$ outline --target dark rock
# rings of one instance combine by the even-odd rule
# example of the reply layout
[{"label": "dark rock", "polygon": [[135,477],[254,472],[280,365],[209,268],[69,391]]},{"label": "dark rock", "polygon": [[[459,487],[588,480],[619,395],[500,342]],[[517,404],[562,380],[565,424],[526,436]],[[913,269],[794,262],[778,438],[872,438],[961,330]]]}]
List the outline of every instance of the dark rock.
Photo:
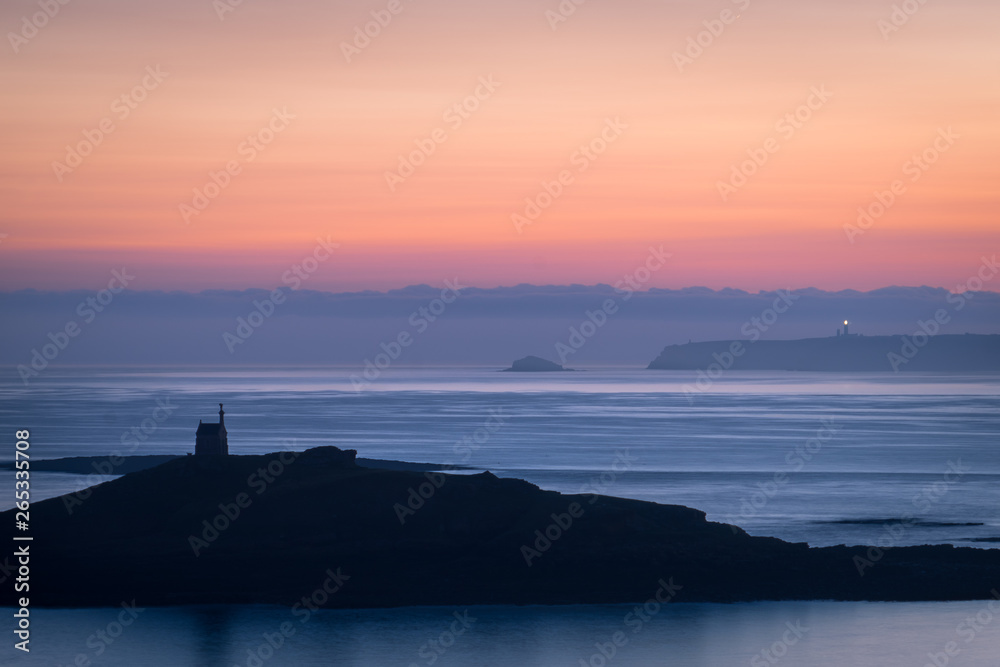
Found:
[{"label": "dark rock", "polygon": [[503,369],[508,372],[545,372],[568,371],[573,370],[565,368],[561,365],[535,356],[528,356],[521,359],[514,361],[510,369]]},{"label": "dark rock", "polygon": [[[353,463],[354,452],[321,448],[300,453],[284,452],[260,456],[184,457],[96,486],[85,500],[66,495],[31,505],[31,604],[35,606],[112,606],[135,599],[139,606],[214,603],[295,603],[320,588],[331,572],[349,576],[323,606],[327,608],[420,605],[610,603],[646,601],[663,580],[682,586],[676,601],[738,601],[767,599],[910,600],[985,599],[1000,582],[1000,551],[942,546],[873,549],[866,547],[815,548],[747,534],[738,528],[709,521],[696,509],[595,495],[565,495],[487,473],[464,475],[362,468]],[[13,606],[15,594],[12,586],[3,586],[0,604]],[[15,525],[12,511],[0,515],[3,526]]]}]

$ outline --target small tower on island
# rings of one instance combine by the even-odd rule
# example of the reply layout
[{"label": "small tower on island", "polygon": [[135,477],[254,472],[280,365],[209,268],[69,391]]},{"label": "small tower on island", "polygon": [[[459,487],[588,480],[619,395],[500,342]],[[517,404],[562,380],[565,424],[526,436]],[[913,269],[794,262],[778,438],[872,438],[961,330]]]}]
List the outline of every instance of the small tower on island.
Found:
[{"label": "small tower on island", "polygon": [[228,443],[227,432],[224,422],[223,404],[220,402],[219,423],[205,423],[200,420],[196,434],[195,455],[202,456],[223,456],[228,455]]}]

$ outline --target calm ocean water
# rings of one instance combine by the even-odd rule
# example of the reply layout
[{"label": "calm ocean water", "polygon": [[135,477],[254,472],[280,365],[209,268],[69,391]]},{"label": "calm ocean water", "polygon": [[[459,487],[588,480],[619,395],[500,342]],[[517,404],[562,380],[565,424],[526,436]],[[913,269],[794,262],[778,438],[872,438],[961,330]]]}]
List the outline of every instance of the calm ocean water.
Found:
[{"label": "calm ocean water", "polygon": [[[202,667],[247,667],[343,665],[353,667],[536,667],[625,666],[718,667],[787,665],[793,667],[924,667],[935,659],[952,667],[996,667],[1000,642],[1000,602],[992,609],[984,602],[902,604],[810,602],[719,605],[670,603],[645,615],[640,626],[633,606],[417,608],[362,611],[319,611],[302,624],[284,609],[268,607],[217,607],[149,609],[138,613],[133,623],[109,644],[97,633],[118,621],[115,609],[36,611],[33,653],[17,656],[6,645],[0,651],[6,665],[71,665],[81,656],[95,665],[130,667],[158,665]],[[616,632],[623,633],[610,661],[604,658]],[[283,637],[280,628],[291,621],[294,631]],[[952,656],[944,652],[953,641]]]},{"label": "calm ocean water", "polygon": [[[865,375],[782,373],[729,373],[703,392],[686,392],[695,374],[613,369],[561,374],[508,374],[486,369],[391,369],[364,391],[353,390],[347,369],[166,370],[165,369],[51,369],[26,389],[12,372],[0,379],[0,420],[6,432],[30,428],[33,457],[191,452],[198,420],[216,421],[219,402],[224,402],[232,454],[329,445],[357,449],[360,456],[468,465],[568,493],[595,488],[607,494],[700,508],[713,520],[735,523],[752,533],[819,545],[876,543],[887,534],[884,521],[906,517],[910,524],[894,544],[946,543],[983,548],[1000,547],[1000,375]],[[780,660],[791,665],[925,665],[953,639],[961,648],[948,665],[997,665],[1000,630],[985,602],[887,605],[818,602],[739,605],[668,605],[621,649],[614,664],[730,665],[775,664],[760,656],[799,620],[811,629]],[[478,621],[433,662],[434,650],[421,648],[449,629],[454,610],[428,609],[320,613],[262,664],[412,665],[601,665],[597,645],[620,628],[629,608],[605,607],[474,609]],[[117,617],[113,610],[37,610],[38,649],[23,664],[70,664],[81,652],[96,664],[255,665],[250,653],[287,618],[287,611],[264,607],[148,610],[98,658],[86,640]],[[75,490],[103,478],[39,473],[32,477],[35,500]],[[986,609],[991,619],[966,643],[958,628],[964,619]],[[13,473],[0,473],[0,488],[13,488]],[[13,493],[0,495],[0,507],[10,508]]]},{"label": "calm ocean water", "polygon": [[[546,488],[569,492],[595,488],[612,495],[691,506],[707,512],[710,519],[738,524],[751,533],[816,544],[874,543],[886,534],[881,520],[908,518],[911,524],[896,544],[941,543],[983,547],[1000,545],[1000,493],[1000,375],[864,375],[783,373],[729,373],[703,392],[683,393],[696,377],[691,373],[621,370],[525,375],[476,369],[390,370],[363,392],[353,390],[347,369],[272,369],[243,371],[74,369],[50,371],[26,389],[13,374],[0,383],[0,421],[6,430],[31,429],[33,457],[42,458],[88,455],[185,453],[192,451],[197,420],[217,421],[218,402],[225,402],[231,453],[261,453],[283,448],[301,449],[327,444],[357,449],[360,456],[464,465],[526,479]],[[71,491],[102,478],[96,473],[89,479],[77,475],[37,474],[33,482],[36,499]],[[12,473],[1,474],[0,484],[12,484]],[[12,499],[4,493],[0,507],[12,507]]]}]

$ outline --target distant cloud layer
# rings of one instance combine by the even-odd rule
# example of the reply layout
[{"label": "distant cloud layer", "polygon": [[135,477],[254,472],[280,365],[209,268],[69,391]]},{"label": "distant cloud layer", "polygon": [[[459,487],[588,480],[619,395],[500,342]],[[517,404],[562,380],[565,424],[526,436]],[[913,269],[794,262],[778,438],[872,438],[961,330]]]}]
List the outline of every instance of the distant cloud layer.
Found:
[{"label": "distant cloud layer", "polygon": [[31,290],[0,293],[0,308],[6,314],[0,326],[0,364],[29,365],[36,351],[57,364],[299,364],[363,366],[380,354],[392,355],[394,365],[484,365],[501,367],[528,353],[578,366],[606,364],[646,365],[667,345],[695,340],[819,337],[833,335],[846,317],[854,334],[910,334],[942,308],[951,315],[941,333],[1000,333],[1000,293],[970,292],[960,298],[941,288],[892,287],[866,292],[807,289],[752,294],[739,290],[697,288],[628,292],[608,286],[521,286],[483,289],[452,285],[451,289],[422,285],[386,292],[331,293],[291,289],[200,292],[42,292]]}]

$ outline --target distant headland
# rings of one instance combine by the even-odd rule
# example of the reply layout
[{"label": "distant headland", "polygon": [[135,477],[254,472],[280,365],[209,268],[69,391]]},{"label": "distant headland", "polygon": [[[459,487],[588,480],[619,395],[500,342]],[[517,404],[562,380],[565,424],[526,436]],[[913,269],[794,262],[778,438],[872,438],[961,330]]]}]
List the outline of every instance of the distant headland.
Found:
[{"label": "distant headland", "polygon": [[703,370],[717,366],[722,369],[774,371],[869,372],[900,372],[904,371],[953,372],[1000,371],[1000,335],[930,335],[919,332],[913,335],[865,336],[838,332],[837,336],[792,340],[725,340],[668,346],[647,366],[651,370]]},{"label": "distant headland", "polygon": [[[259,456],[186,455],[74,494],[32,503],[31,600],[34,606],[118,606],[124,599],[140,606],[221,603],[277,603],[297,609],[431,605],[637,603],[665,585],[676,602],[817,599],[858,600],[952,600],[989,598],[1000,567],[1000,550],[930,546],[883,549],[866,546],[817,548],[749,535],[737,527],[707,521],[704,513],[690,508],[595,495],[563,495],[520,480],[499,478],[487,472],[469,475],[359,467],[355,451],[323,446],[302,452],[283,451]],[[16,606],[13,586],[0,588],[0,605]],[[0,515],[6,526],[14,526],[13,510]]]}]

